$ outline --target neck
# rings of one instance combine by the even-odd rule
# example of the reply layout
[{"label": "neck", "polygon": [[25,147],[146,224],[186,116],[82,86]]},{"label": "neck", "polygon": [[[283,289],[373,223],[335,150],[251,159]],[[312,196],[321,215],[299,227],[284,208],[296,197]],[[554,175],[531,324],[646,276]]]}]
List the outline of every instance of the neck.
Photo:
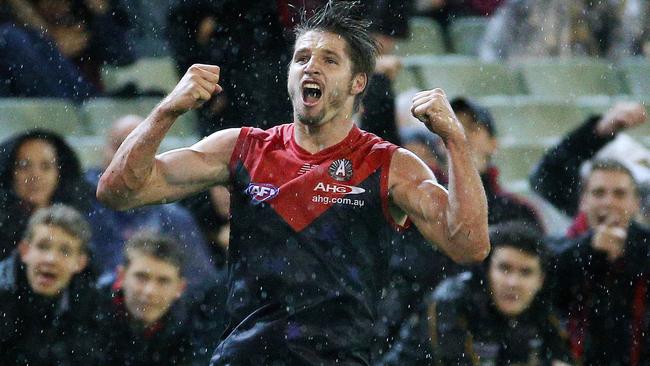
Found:
[{"label": "neck", "polygon": [[354,124],[352,120],[348,119],[342,119],[334,120],[315,126],[306,125],[299,121],[294,121],[294,138],[296,142],[300,147],[313,154],[335,145],[343,140],[348,135]]}]

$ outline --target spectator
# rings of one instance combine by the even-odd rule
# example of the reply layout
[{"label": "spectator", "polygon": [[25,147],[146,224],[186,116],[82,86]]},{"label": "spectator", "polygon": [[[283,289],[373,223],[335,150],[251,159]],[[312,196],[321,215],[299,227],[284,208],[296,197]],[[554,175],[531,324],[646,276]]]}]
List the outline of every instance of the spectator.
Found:
[{"label": "spectator", "polygon": [[643,14],[633,9],[640,9],[640,0],[620,1],[616,0],[596,1],[577,0],[573,1],[554,0],[548,1],[520,0],[511,0],[505,2],[494,15],[487,28],[478,54],[484,61],[557,56],[562,57],[581,56],[604,57],[618,59],[638,52],[641,33],[639,17]]},{"label": "spectator", "polygon": [[107,314],[103,319],[106,323],[102,330],[102,340],[106,357],[105,363],[113,365],[188,365],[192,363],[193,344],[188,311],[180,300],[186,285],[183,275],[183,250],[172,238],[149,232],[139,232],[130,239],[124,250],[124,264],[119,269],[117,278],[111,283],[102,283],[101,288],[108,294]]},{"label": "spectator", "polygon": [[169,25],[170,42],[178,70],[185,71],[194,63],[216,64],[221,67],[220,84],[224,90],[199,109],[199,132],[203,137],[226,127],[237,127],[244,124],[267,128],[278,122],[287,122],[291,120],[291,108],[286,90],[286,68],[291,56],[289,41],[285,38],[276,1],[243,1],[225,0],[219,1],[192,0],[188,1],[177,1],[170,12]]},{"label": "spectator", "polygon": [[12,96],[71,98],[78,101],[97,95],[102,89],[100,78],[100,67],[105,64],[125,65],[134,60],[133,51],[126,36],[129,24],[125,12],[112,0],[64,0],[58,1],[36,0],[30,1],[10,0],[5,2],[5,13],[11,13],[9,20],[0,24],[0,72],[7,84],[3,89]]},{"label": "spectator", "polygon": [[88,214],[93,194],[91,188],[83,179],[80,164],[75,153],[58,134],[42,130],[32,130],[15,135],[0,144],[0,215],[0,258],[6,258],[16,246],[22,237],[28,219],[36,209],[50,206],[55,203],[62,203],[73,207],[84,214]]},{"label": "spectator", "polygon": [[433,301],[428,310],[430,326],[432,330],[431,339],[434,349],[434,358],[443,364],[472,364],[477,357],[482,363],[491,363],[496,365],[517,364],[566,364],[571,361],[567,339],[560,328],[558,320],[542,292],[546,269],[541,235],[524,225],[511,223],[492,228],[491,239],[493,249],[484,269],[470,274],[462,274],[441,284],[433,295]]},{"label": "spectator", "polygon": [[491,161],[498,147],[497,133],[492,116],[488,110],[468,99],[460,97],[451,101],[451,105],[459,120],[463,124],[472,153],[474,163],[481,176],[488,201],[488,220],[490,225],[508,221],[525,221],[540,231],[544,231],[544,224],[532,205],[520,198],[506,192],[501,186],[498,180],[498,169]]},{"label": "spectator", "polygon": [[483,266],[448,279],[441,283],[427,302],[426,310],[405,322],[398,342],[382,361],[381,365],[427,364],[456,365],[473,365],[484,364],[497,365],[520,364],[565,365],[571,362],[568,340],[560,328],[560,324],[547,298],[544,283],[548,268],[541,234],[523,222],[510,222],[492,226],[490,238],[493,249]]},{"label": "spectator", "polygon": [[[144,229],[163,233],[174,236],[183,245],[183,249],[194,253],[188,260],[185,267],[188,271],[184,274],[189,282],[191,295],[204,291],[215,282],[225,280],[219,278],[204,237],[198,225],[189,212],[177,203],[144,207],[125,211],[117,211],[105,206],[93,198],[92,203],[93,208],[89,220],[94,228],[93,241],[97,258],[101,258],[101,262],[97,263],[99,273],[104,274],[113,272],[123,260],[122,256],[124,244],[135,233]],[[109,131],[104,149],[104,166],[89,169],[86,174],[86,178],[95,188],[101,174],[111,160],[114,154],[127,136],[136,128],[143,118],[135,115],[128,115],[116,120]]]},{"label": "spectator", "polygon": [[[399,338],[400,329],[417,310],[425,294],[433,289],[442,280],[461,271],[463,267],[459,266],[426,244],[425,240],[415,228],[410,228],[394,236],[392,243],[392,249],[389,259],[389,280],[379,304],[380,321],[376,326],[376,332],[382,344],[377,352],[382,353],[388,350],[390,344]],[[499,185],[497,168],[491,164],[491,159],[497,148],[497,140],[493,119],[488,110],[465,98],[457,98],[451,101],[451,105],[464,128],[473,158],[474,164],[481,176],[488,203],[488,221],[490,225],[511,221],[524,221],[534,229],[543,231],[544,225],[534,208],[526,201],[504,191]],[[404,129],[408,143],[428,137],[434,145],[436,136],[428,131],[410,132]],[[425,162],[432,160],[431,147],[416,150],[417,155]],[[445,167],[431,170],[436,172],[447,171]],[[439,181],[446,182],[447,177],[443,175]],[[438,271],[431,271],[431,267],[441,269]],[[436,162],[441,163],[445,160],[438,158]]]},{"label": "spectator", "polygon": [[584,215],[579,215],[579,204],[581,188],[580,169],[582,164],[592,158],[618,134],[625,129],[634,127],[646,122],[647,113],[642,104],[633,102],[621,102],[616,104],[603,115],[590,117],[579,127],[570,133],[558,144],[548,150],[530,176],[529,180],[531,188],[555,207],[564,213],[572,217],[578,215],[568,233],[569,237],[575,237],[587,230],[589,226]]},{"label": "spectator", "polygon": [[625,365],[638,365],[640,360],[650,361],[649,347],[643,344],[649,331],[647,320],[650,315],[648,311],[649,261],[650,253],[648,243],[650,232],[631,220],[639,208],[639,197],[636,183],[630,171],[623,165],[615,161],[602,160],[593,162],[590,173],[586,177],[580,200],[580,206],[586,215],[590,230],[575,239],[567,238],[557,246],[553,267],[555,281],[553,294],[557,305],[567,318],[574,354],[586,364]]},{"label": "spectator", "polygon": [[81,214],[70,207],[59,204],[37,210],[31,218],[17,250],[9,257],[0,262],[0,352],[4,364],[41,366],[50,365],[96,365],[98,355],[95,345],[97,328],[94,319],[97,302],[94,287],[79,274],[88,263],[87,245],[90,234],[90,227]]}]

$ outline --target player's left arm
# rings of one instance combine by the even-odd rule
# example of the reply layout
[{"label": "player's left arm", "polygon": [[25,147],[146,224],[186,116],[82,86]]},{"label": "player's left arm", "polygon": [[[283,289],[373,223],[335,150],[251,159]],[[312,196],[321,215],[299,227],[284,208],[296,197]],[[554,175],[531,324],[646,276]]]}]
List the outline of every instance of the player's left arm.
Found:
[{"label": "player's left arm", "polygon": [[421,160],[411,153],[403,149],[399,149],[393,154],[389,174],[389,195],[393,209],[393,216],[407,215],[427,240],[435,244],[455,261],[461,263],[481,261],[488,255],[490,248],[487,217],[487,202],[484,189],[479,175],[472,162],[471,155],[462,127],[456,118],[442,90],[437,89],[417,94],[412,108],[413,114],[427,125],[430,130],[440,135],[445,142],[448,153],[449,165],[449,191],[438,184],[433,174]]}]

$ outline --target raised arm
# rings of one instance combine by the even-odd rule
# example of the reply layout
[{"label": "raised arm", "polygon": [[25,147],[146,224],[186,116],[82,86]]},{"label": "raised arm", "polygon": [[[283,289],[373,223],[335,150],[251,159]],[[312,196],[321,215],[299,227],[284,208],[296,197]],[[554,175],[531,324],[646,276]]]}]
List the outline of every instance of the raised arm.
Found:
[{"label": "raised arm", "polygon": [[228,163],[240,130],[232,129],[219,131],[190,147],[173,150],[156,156],[156,152],[165,135],[179,116],[189,110],[197,108],[214,94],[221,91],[221,87],[217,84],[219,79],[219,67],[210,65],[192,65],[174,89],[124,141],[99,181],[97,196],[99,200],[116,209],[127,209],[144,205],[172,201],[202,190],[212,185],[226,182],[229,178]]},{"label": "raised arm", "polygon": [[444,93],[440,88],[415,94],[411,110],[414,116],[423,122],[431,131],[442,137],[448,151],[449,167],[449,192],[438,184],[430,170],[417,157],[403,149],[398,150],[392,159],[389,177],[389,191],[392,204],[408,216],[427,240],[435,244],[455,261],[461,263],[481,261],[487,256],[490,248],[487,217],[487,201],[480,177],[472,162],[469,149],[462,126],[454,114]]}]

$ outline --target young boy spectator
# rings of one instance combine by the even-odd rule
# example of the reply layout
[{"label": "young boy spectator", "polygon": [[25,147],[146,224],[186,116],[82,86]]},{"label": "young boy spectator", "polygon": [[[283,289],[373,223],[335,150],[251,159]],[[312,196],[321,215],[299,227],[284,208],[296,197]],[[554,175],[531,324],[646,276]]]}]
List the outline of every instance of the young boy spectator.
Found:
[{"label": "young boy spectator", "polygon": [[179,246],[169,237],[151,232],[143,231],[134,235],[127,243],[124,250],[124,264],[119,268],[117,278],[111,283],[101,286],[106,292],[110,300],[105,318],[106,326],[102,328],[107,364],[118,365],[187,365],[192,363],[192,338],[189,313],[180,300],[186,286],[186,279],[182,276],[184,255]]},{"label": "young boy spectator", "polygon": [[400,339],[382,361],[380,365],[428,365],[507,365],[511,364],[544,365],[565,365],[571,361],[568,340],[563,332],[546,296],[544,286],[547,268],[541,234],[523,222],[510,222],[492,226],[490,238],[493,249],[483,266],[445,280],[437,287],[429,301],[425,311],[405,322],[400,333]]},{"label": "young boy spectator", "polygon": [[472,365],[478,360],[496,365],[521,364],[563,365],[571,361],[568,345],[568,340],[559,327],[559,322],[542,292],[546,272],[545,259],[541,235],[523,225],[513,222],[492,227],[491,240],[493,248],[484,268],[471,274],[465,273],[444,282],[437,288],[433,296],[433,301],[428,310],[432,344],[434,349],[434,358],[445,364]]},{"label": "young boy spectator", "polygon": [[[93,199],[92,204],[92,211],[89,216],[89,220],[94,229],[92,241],[95,246],[96,257],[102,260],[96,264],[99,274],[112,274],[123,261],[122,255],[125,243],[135,233],[142,230],[148,230],[162,233],[173,236],[182,244],[184,250],[193,254],[185,264],[186,272],[182,273],[188,282],[188,292],[201,298],[203,292],[213,283],[224,280],[217,273],[211,254],[212,250],[207,244],[204,236],[200,228],[190,212],[176,202],[163,205],[155,205],[123,211],[116,211]],[[134,115],[125,115],[115,120],[108,131],[103,149],[104,153],[104,165],[88,169],[85,176],[87,181],[96,189],[99,178],[110,162],[118,148],[127,137],[145,118]]]},{"label": "young boy spectator", "polygon": [[90,234],[90,227],[81,214],[67,206],[56,204],[39,210],[30,218],[25,234],[16,251],[0,263],[0,352],[2,363],[9,362],[14,365],[94,365],[97,356],[92,343],[96,340],[93,320],[96,306],[94,287],[82,276],[77,275],[85,268],[88,258],[86,250]]}]

